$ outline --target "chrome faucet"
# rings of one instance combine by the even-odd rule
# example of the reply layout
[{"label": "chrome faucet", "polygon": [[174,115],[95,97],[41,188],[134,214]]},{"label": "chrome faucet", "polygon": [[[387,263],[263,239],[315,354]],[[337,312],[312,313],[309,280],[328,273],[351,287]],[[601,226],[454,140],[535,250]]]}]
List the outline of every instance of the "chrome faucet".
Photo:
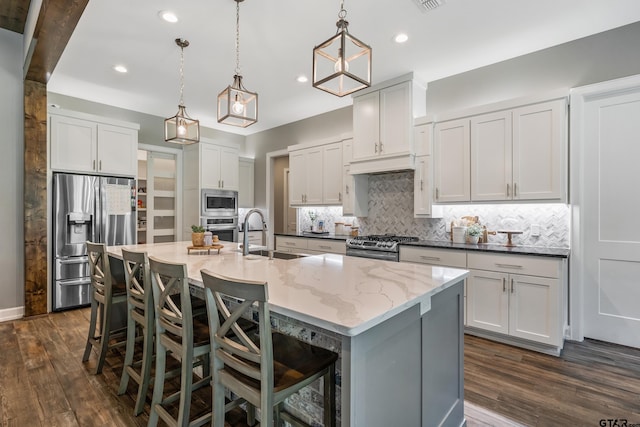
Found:
[{"label": "chrome faucet", "polygon": [[254,208],[247,212],[245,216],[243,227],[244,232],[243,237],[243,255],[249,255],[248,230],[248,221],[250,217],[253,213],[258,213],[262,221],[263,228],[262,229],[263,242],[267,242],[267,237],[266,233],[267,227],[263,213],[259,210]]}]

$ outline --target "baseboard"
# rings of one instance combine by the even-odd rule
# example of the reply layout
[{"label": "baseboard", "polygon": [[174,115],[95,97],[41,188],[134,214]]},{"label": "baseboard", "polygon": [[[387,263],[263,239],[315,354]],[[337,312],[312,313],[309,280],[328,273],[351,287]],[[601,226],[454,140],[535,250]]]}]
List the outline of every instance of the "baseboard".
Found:
[{"label": "baseboard", "polygon": [[0,310],[0,322],[10,321],[23,318],[24,314],[24,306],[19,306],[21,307],[17,307],[6,309]]}]

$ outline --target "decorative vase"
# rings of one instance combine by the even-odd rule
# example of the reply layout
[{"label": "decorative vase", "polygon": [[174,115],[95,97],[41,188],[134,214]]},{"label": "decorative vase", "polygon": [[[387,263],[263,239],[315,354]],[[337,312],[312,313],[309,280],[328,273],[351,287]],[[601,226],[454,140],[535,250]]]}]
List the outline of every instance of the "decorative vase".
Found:
[{"label": "decorative vase", "polygon": [[204,232],[200,232],[202,233],[192,233],[192,242],[193,246],[197,246],[198,247],[200,246],[204,246]]},{"label": "decorative vase", "polygon": [[468,236],[468,243],[473,244],[478,244],[480,236]]}]

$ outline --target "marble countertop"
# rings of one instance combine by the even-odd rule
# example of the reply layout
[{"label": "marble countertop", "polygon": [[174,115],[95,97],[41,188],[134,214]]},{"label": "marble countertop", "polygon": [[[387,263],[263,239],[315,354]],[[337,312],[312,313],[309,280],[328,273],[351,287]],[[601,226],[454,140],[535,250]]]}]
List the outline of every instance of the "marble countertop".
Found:
[{"label": "marble countertop", "polygon": [[533,255],[549,257],[556,257],[567,258],[570,254],[570,248],[564,248],[543,247],[525,246],[513,246],[509,247],[502,244],[486,243],[488,244],[469,244],[455,243],[448,241],[439,241],[421,240],[417,242],[412,242],[402,243],[402,245],[409,246],[427,247],[474,251],[515,254],[524,255]]},{"label": "marble countertop", "polygon": [[121,258],[121,248],[147,252],[149,256],[173,262],[186,264],[190,281],[194,286],[203,286],[200,270],[207,269],[235,279],[266,281],[268,286],[270,309],[276,312],[346,336],[355,336],[412,307],[419,304],[423,313],[429,310],[431,297],[467,276],[468,270],[375,260],[331,254],[318,255],[289,260],[271,259],[255,256],[244,258],[237,248],[239,244],[225,242],[219,255],[215,250],[209,256],[206,251],[186,253],[191,241],[179,242],[117,246],[107,247],[111,255]]}]

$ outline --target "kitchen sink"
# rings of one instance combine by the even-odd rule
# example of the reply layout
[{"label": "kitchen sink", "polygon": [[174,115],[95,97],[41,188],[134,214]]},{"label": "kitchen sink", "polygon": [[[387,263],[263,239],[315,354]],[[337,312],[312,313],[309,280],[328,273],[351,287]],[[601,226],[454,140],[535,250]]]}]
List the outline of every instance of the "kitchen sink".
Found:
[{"label": "kitchen sink", "polygon": [[265,257],[269,257],[271,252],[273,258],[287,260],[301,258],[307,256],[305,255],[293,253],[276,251],[260,250],[252,250],[248,252],[251,255],[256,255]]}]

